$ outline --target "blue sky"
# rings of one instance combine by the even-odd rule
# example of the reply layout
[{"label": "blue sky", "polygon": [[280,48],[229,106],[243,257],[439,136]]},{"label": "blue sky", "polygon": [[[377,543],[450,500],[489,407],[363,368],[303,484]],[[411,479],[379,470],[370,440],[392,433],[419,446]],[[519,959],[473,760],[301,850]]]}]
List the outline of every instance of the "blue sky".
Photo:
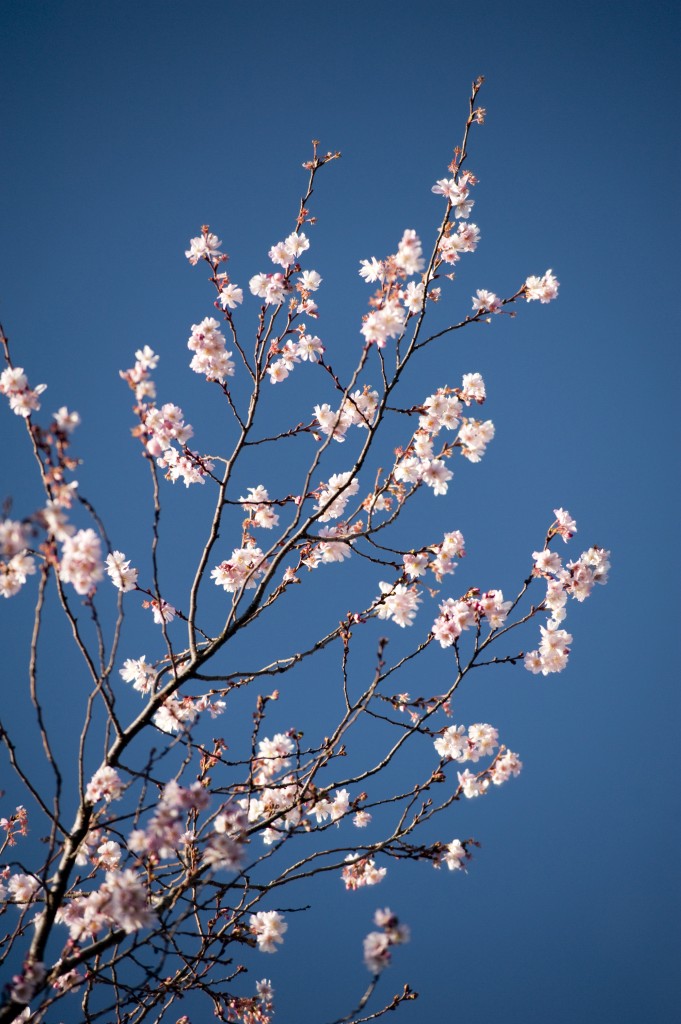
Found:
[{"label": "blue sky", "polygon": [[[185,368],[189,325],[211,314],[211,296],[202,268],[190,269],[182,253],[204,222],[222,237],[238,284],[267,267],[266,250],[291,229],[311,137],[344,155],[319,178],[312,265],[323,275],[319,332],[340,366],[357,350],[368,291],[357,275],[358,260],[391,252],[406,227],[430,239],[441,211],[430,185],[443,175],[460,135],[471,79],[483,73],[487,123],[472,136],[470,166],[479,178],[475,219],[483,231],[481,248],[461,270],[449,307],[465,315],[476,287],[510,295],[528,275],[553,268],[562,285],[557,303],[519,308],[519,316],[442,347],[419,371],[414,399],[470,370],[484,373],[497,435],[481,466],[462,466],[448,506],[423,512],[463,530],[468,545],[464,584],[512,588],[559,504],[571,510],[580,527],[575,554],[595,542],[613,550],[613,578],[567,622],[575,638],[568,671],[546,679],[516,670],[491,674],[462,695],[460,720],[495,722],[526,765],[521,778],[490,798],[459,809],[451,830],[474,835],[484,844],[465,878],[406,868],[377,889],[336,900],[320,884],[318,906],[284,951],[253,970],[270,975],[277,991],[280,1024],[317,1024],[348,1010],[365,980],[359,949],[375,906],[389,905],[412,926],[413,944],[397,955],[384,991],[410,983],[422,996],[400,1012],[406,1022],[458,1015],[503,1018],[507,1024],[670,1021],[679,993],[673,979],[679,935],[677,744],[678,722],[678,393],[678,8],[670,3],[477,4],[347,3],[42,3],[26,0],[1,6],[3,187],[0,203],[0,318],[31,381],[49,383],[45,409],[65,404],[81,412],[79,480],[106,515],[115,545],[130,551],[149,521],[144,469],[130,437],[129,399],[117,375],[143,343],[161,353],[160,394],[183,405],[190,421],[213,428],[203,386]],[[38,500],[19,420],[4,411],[0,498],[13,494],[16,514],[28,514]],[[168,558],[185,574],[192,551],[186,536],[200,505],[183,491],[169,494]],[[0,607],[2,632],[25,628],[31,600],[23,596]],[[23,654],[7,645],[6,679],[23,672]],[[55,653],[69,665],[67,640],[54,628]],[[329,905],[339,919],[324,942]],[[315,940],[303,959],[303,930]],[[323,977],[324,1005],[311,977]],[[307,401],[307,383],[289,393]],[[147,633],[132,623],[136,643]]]}]

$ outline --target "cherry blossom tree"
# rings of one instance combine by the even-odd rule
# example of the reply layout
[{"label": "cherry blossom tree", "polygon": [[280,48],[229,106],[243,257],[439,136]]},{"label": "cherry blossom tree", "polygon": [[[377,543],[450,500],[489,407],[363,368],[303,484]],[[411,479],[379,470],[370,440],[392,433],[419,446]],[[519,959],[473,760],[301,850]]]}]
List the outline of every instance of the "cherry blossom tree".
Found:
[{"label": "cherry blossom tree", "polygon": [[[468,165],[469,135],[486,113],[476,103],[482,79],[473,84],[463,137],[446,172],[431,188],[441,212],[433,246],[427,251],[415,230],[404,229],[392,255],[362,259],[359,273],[371,290],[366,313],[356,315],[356,365],[348,376],[334,369],[317,303],[323,281],[309,260],[314,223],[310,205],[320,172],[341,154],[312,149],[305,190],[289,234],[270,248],[268,266],[243,286],[231,279],[221,241],[206,225],[188,244],[188,264],[207,272],[214,310],[190,328],[191,368],[224,405],[224,430],[208,451],[177,404],[158,398],[154,375],[160,356],[145,344],[121,376],[133,395],[134,435],[149,469],[152,546],[146,568],[127,555],[138,539],[107,534],[107,509],[95,509],[76,477],[78,414],[62,406],[51,418],[43,413],[45,385],[30,383],[1,328],[5,363],[0,386],[12,412],[22,418],[44,495],[39,509],[7,512],[0,525],[0,591],[7,600],[29,587],[35,598],[27,685],[39,742],[28,749],[8,720],[0,728],[15,801],[2,808],[2,961],[8,974],[0,1020],[45,1021],[49,1013],[84,1021],[190,1021],[177,1003],[189,992],[220,1020],[264,1024],[274,1016],[274,985],[263,974],[261,954],[275,954],[304,917],[289,911],[310,878],[325,874],[349,891],[378,884],[404,860],[459,873],[474,859],[476,840],[452,833],[454,804],[488,795],[521,773],[521,758],[489,722],[458,722],[455,696],[470,673],[483,666],[549,675],[565,670],[572,638],[564,625],[570,598],[581,602],[608,577],[608,552],[595,546],[562,558],[578,527],[567,510],[556,508],[523,565],[515,594],[472,588],[457,594],[455,571],[466,544],[455,522],[442,536],[430,535],[427,521],[406,517],[416,500],[447,501],[457,458],[478,464],[494,436],[493,421],[482,416],[487,384],[473,367],[448,368],[434,394],[409,395],[410,368],[445,336],[503,319],[528,302],[550,303],[559,291],[553,271],[525,278],[507,298],[480,288],[463,315],[432,331],[428,313],[462,302],[453,285],[456,264],[477,250],[481,232],[472,220],[476,179]],[[52,598],[69,629],[89,688],[68,695],[77,738],[68,764],[52,726],[38,669],[45,656],[45,621]],[[173,485],[202,489],[207,498],[200,556],[185,592],[160,565],[163,497]],[[381,993],[380,975],[410,931],[392,910],[379,906],[363,944],[370,985],[358,981],[356,1006],[338,1020],[373,1020],[416,995],[407,984],[395,995]],[[323,732],[311,737],[298,726],[293,678],[320,672],[335,691]],[[428,650],[439,654],[444,682],[426,697],[402,692],[399,681]],[[287,421],[272,430],[267,405],[293,374],[309,378],[310,406],[287,410]],[[286,492],[271,489],[262,467],[284,458],[290,445],[305,445],[305,469],[292,475]],[[359,565],[373,589],[350,610],[334,604],[335,576],[357,573]],[[288,647],[271,660],[262,641],[280,607],[289,615]],[[145,650],[129,648],[123,613],[146,631]],[[332,624],[319,634],[304,608],[322,602]],[[412,635],[405,652],[391,659],[389,640]],[[271,725],[283,702],[289,726]],[[362,636],[376,636],[368,663]],[[276,980],[276,960],[265,969]]]}]

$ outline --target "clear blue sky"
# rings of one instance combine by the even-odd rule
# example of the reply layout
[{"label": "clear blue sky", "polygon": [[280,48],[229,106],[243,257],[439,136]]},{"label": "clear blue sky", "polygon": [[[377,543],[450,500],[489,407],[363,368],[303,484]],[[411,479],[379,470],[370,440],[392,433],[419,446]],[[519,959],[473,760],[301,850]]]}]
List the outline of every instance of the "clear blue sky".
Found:
[{"label": "clear blue sky", "polygon": [[[212,311],[206,276],[183,260],[187,241],[206,222],[224,239],[238,284],[266,266],[266,250],[290,229],[311,137],[344,154],[319,183],[314,265],[324,277],[322,333],[331,351],[357,347],[367,291],[357,275],[358,259],[387,254],[407,226],[429,239],[440,209],[430,191],[458,143],[471,80],[483,73],[488,123],[473,135],[470,166],[480,179],[475,214],[484,242],[461,276],[456,308],[465,312],[475,287],[510,295],[528,275],[552,266],[562,285],[556,304],[521,308],[518,318],[466,339],[423,371],[423,388],[477,369],[485,375],[497,437],[480,467],[464,467],[450,509],[468,542],[467,580],[510,590],[558,504],[575,514],[584,548],[595,542],[613,550],[612,582],[572,613],[573,652],[567,672],[544,680],[520,671],[492,674],[462,697],[461,721],[493,721],[526,763],[522,777],[451,821],[452,834],[473,834],[484,844],[465,878],[406,866],[377,888],[325,902],[309,918],[314,947],[304,957],[291,926],[285,950],[254,968],[276,985],[279,1024],[320,1024],[348,1009],[365,979],[359,944],[376,906],[388,905],[412,925],[413,944],[395,958],[384,991],[410,983],[422,998],[401,1011],[403,1020],[500,1019],[506,1024],[671,1022],[679,1002],[678,763],[678,455],[679,13],[675,3],[610,2],[435,4],[391,3],[69,2],[14,1],[0,9],[2,154],[0,318],[31,381],[49,383],[45,408],[74,407],[84,420],[76,445],[86,462],[78,478],[102,508],[113,486],[118,496],[108,515],[116,546],[131,549],[144,500],[141,461],[129,439],[129,401],[117,375],[142,343],[162,353],[161,390],[200,421],[203,391],[185,370],[188,327]],[[32,510],[37,489],[24,474],[27,453],[19,421],[3,410],[0,500],[12,492],[17,515]],[[6,637],[29,612],[30,599],[0,607],[0,628]],[[6,640],[3,675],[10,684],[24,664]],[[336,940],[323,941],[329,908],[340,916]],[[182,571],[185,523],[178,526],[175,553]],[[327,992],[319,1010],[317,971]]]}]

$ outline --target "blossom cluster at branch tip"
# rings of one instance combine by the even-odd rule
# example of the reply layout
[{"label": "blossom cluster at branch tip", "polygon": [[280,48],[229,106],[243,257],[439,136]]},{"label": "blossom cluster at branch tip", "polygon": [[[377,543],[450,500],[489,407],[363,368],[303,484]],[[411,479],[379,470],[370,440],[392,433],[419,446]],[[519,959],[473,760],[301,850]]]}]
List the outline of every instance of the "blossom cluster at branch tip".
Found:
[{"label": "blossom cluster at branch tip", "polygon": [[104,577],[101,555],[101,541],[93,529],[89,528],[84,530],[79,530],[72,536],[68,536],[64,538],[59,570],[59,577],[62,582],[71,583],[79,595],[88,595]]},{"label": "blossom cluster at branch tip", "polygon": [[403,944],[410,940],[410,931],[407,925],[401,924],[396,916],[387,908],[383,910],[377,910],[374,916],[374,922],[382,931],[368,933],[363,942],[364,962],[368,970],[374,975],[378,975],[389,965],[391,958],[390,950],[392,946]]},{"label": "blossom cluster at branch tip", "polygon": [[47,385],[41,384],[32,389],[28,385],[28,379],[22,367],[8,367],[0,373],[0,394],[6,395],[9,401],[10,408],[15,414],[25,418],[29,417],[32,412],[40,410],[39,396],[46,390]]},{"label": "blossom cluster at branch tip", "polygon": [[261,952],[270,953],[275,953],[277,944],[283,943],[283,936],[288,927],[283,915],[276,911],[262,911],[251,915],[249,927],[256,939],[258,948]]},{"label": "blossom cluster at branch tip", "polygon": [[137,588],[138,569],[130,568],[130,561],[125,559],[123,552],[115,551],[108,555],[106,560],[107,572],[114,586],[122,592],[128,592]]},{"label": "blossom cluster at branch tip", "polygon": [[226,350],[225,338],[220,330],[218,321],[211,317],[207,317],[198,324],[193,324],[188,342],[188,347],[194,354],[190,363],[190,368],[195,372],[205,376],[208,381],[217,381],[224,384],[226,378],[235,375],[235,365],[231,358],[232,352]]}]

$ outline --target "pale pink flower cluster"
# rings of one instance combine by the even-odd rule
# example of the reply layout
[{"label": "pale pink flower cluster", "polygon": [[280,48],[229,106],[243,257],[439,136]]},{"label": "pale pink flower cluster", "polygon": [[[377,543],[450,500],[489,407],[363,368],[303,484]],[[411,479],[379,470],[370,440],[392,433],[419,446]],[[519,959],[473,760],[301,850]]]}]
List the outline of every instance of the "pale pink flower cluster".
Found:
[{"label": "pale pink flower cluster", "polygon": [[214,469],[214,463],[204,458],[200,458],[197,452],[189,451],[185,454],[181,454],[175,449],[171,447],[164,452],[162,457],[157,459],[158,466],[166,469],[165,478],[174,483],[180,478],[187,488],[194,483],[204,484],[206,475]]},{"label": "pale pink flower cluster", "polygon": [[127,659],[124,663],[123,668],[118,671],[124,681],[132,683],[134,689],[143,694],[151,692],[154,682],[156,674],[153,666],[147,663],[145,654],[140,659]]},{"label": "pale pink flower cluster", "polygon": [[471,253],[476,250],[480,237],[480,231],[477,225],[473,223],[458,223],[457,230],[444,234],[438,245],[438,253],[444,263],[453,264],[459,260],[462,253]]},{"label": "pale pink flower cluster", "polygon": [[494,423],[490,420],[483,421],[464,418],[457,439],[457,443],[461,448],[461,454],[471,462],[478,463],[484,455],[487,446],[493,438],[495,433]]},{"label": "pale pink flower cluster", "polygon": [[273,263],[282,267],[285,269],[297,262],[302,253],[308,250],[310,246],[309,240],[305,234],[294,232],[284,240],[271,247],[268,254]]},{"label": "pale pink flower cluster", "polygon": [[402,333],[406,320],[406,315],[404,310],[397,299],[388,299],[383,306],[369,313],[362,324],[361,331],[368,343],[373,343],[379,348],[383,348],[389,338],[396,337]]},{"label": "pale pink flower cluster", "polygon": [[31,875],[19,873],[10,876],[7,885],[11,900],[17,904],[22,904],[34,902],[38,898],[42,888],[38,879]]},{"label": "pale pink flower cluster", "polygon": [[149,607],[152,611],[154,622],[159,625],[170,623],[175,618],[176,610],[173,606],[164,600],[155,599],[144,603],[144,607]]},{"label": "pale pink flower cluster", "polygon": [[359,854],[352,854],[345,858],[347,866],[342,869],[341,876],[347,890],[356,890],[361,887],[379,884],[383,879],[388,871],[385,867],[377,868],[373,859]]},{"label": "pale pink flower cluster", "polygon": [[332,527],[321,527],[319,531],[319,542],[303,555],[302,561],[309,569],[314,569],[321,563],[341,562],[350,557],[352,550],[351,546],[356,534],[362,531],[362,523],[356,523],[351,525],[341,522]]},{"label": "pale pink flower cluster", "polygon": [[116,770],[110,766],[104,765],[96,771],[86,788],[85,796],[87,800],[94,804],[101,800],[108,802],[120,799],[123,791],[123,783]]},{"label": "pale pink flower cluster", "polygon": [[272,822],[262,833],[262,838],[265,845],[270,845],[283,837],[284,833],[299,824],[302,818],[301,807],[301,788],[293,775],[286,775],[271,786],[265,785],[267,778],[261,771],[256,778],[256,783],[263,787],[258,794],[242,799],[239,804],[250,822],[267,820],[276,817],[276,823]]},{"label": "pale pink flower cluster", "polygon": [[[10,989],[10,999],[14,1002],[22,1004],[30,1002],[39,987],[44,981],[46,974],[46,969],[44,963],[37,961],[26,961],[23,965],[23,969],[21,973],[13,976]],[[30,1020],[30,1011],[26,1017],[23,1012],[17,1019]]]},{"label": "pale pink flower cluster", "polygon": [[357,478],[353,478],[353,472],[350,471],[332,475],[327,484],[322,484],[319,490],[318,500],[314,508],[316,512],[324,510],[318,518],[320,522],[324,523],[330,520],[339,518],[344,512],[348,502],[359,490],[359,482]]},{"label": "pale pink flower cluster", "polygon": [[443,195],[452,206],[452,211],[455,217],[461,219],[468,219],[475,201],[469,198],[470,188],[476,182],[470,173],[464,172],[457,183],[456,178],[438,180],[431,190],[433,193]]},{"label": "pale pink flower cluster", "polygon": [[130,568],[130,561],[125,559],[125,554],[119,551],[115,551],[108,555],[106,560],[107,572],[115,587],[122,592],[128,592],[137,588],[138,569]]},{"label": "pale pink flower cluster", "polygon": [[4,557],[0,562],[0,594],[7,599],[14,596],[26,582],[28,576],[36,573],[35,559],[25,551],[28,542],[30,527],[26,524],[8,519],[0,522],[0,552]]},{"label": "pale pink flower cluster", "polygon": [[247,817],[243,809],[230,805],[225,805],[214,821],[214,831],[209,837],[204,852],[203,859],[204,863],[217,870],[238,870],[243,860],[248,839],[246,833],[247,823]]},{"label": "pale pink flower cluster", "polygon": [[248,497],[241,496],[239,500],[242,504],[245,511],[249,512],[249,521],[251,525],[262,528],[271,529],[279,524],[279,516],[273,511],[268,492],[262,484],[255,487],[248,487]]},{"label": "pale pink flower cluster", "polygon": [[[464,538],[460,531],[452,531],[444,534],[443,541],[439,544],[430,546],[426,551],[408,553],[403,556],[404,572],[412,579],[423,576],[427,569],[431,570],[439,582],[444,575],[453,573],[458,563],[453,559],[465,556]],[[434,557],[430,558],[431,552]]]},{"label": "pale pink flower cluster", "polygon": [[565,544],[577,531],[577,526],[575,521],[570,514],[570,513],[562,508],[553,510],[556,520],[550,529],[550,534],[556,534],[562,537]]},{"label": "pale pink flower cluster", "polygon": [[389,965],[391,958],[390,950],[393,946],[403,944],[410,940],[410,931],[408,926],[399,923],[398,918],[387,908],[383,910],[377,910],[374,917],[374,923],[383,930],[379,932],[370,932],[363,941],[364,961],[366,967],[374,975],[378,975]]},{"label": "pale pink flower cluster", "polygon": [[7,367],[0,375],[0,393],[8,397],[10,408],[15,414],[27,418],[34,411],[38,411],[40,407],[39,397],[46,389],[47,385],[41,384],[34,389],[29,389],[27,376],[21,367]]},{"label": "pale pink flower cluster", "polygon": [[202,235],[191,239],[189,250],[185,251],[185,255],[191,264],[196,265],[200,259],[215,260],[219,258],[223,255],[219,248],[222,243],[216,235],[208,231],[208,227],[206,225],[202,230]]},{"label": "pale pink flower cluster", "polygon": [[462,870],[468,857],[466,849],[459,839],[455,839],[445,847],[440,860],[434,861],[434,866],[439,868],[441,863],[445,864],[449,870]]},{"label": "pale pink flower cluster", "polygon": [[59,571],[59,577],[62,582],[71,583],[79,595],[86,595],[95,588],[97,583],[103,579],[103,565],[101,557],[101,543],[99,538],[92,528],[77,531],[73,536],[68,536],[64,538]]},{"label": "pale pink flower cluster", "polygon": [[229,593],[236,593],[243,588],[252,589],[256,587],[258,579],[267,571],[267,563],[261,549],[252,544],[250,544],[242,548],[234,549],[229,560],[224,561],[215,567],[211,572],[211,577],[217,586],[221,586]]},{"label": "pale pink flower cluster", "polygon": [[[149,375],[149,370],[157,366],[158,358],[149,347],[136,351],[137,361],[132,369],[119,372],[135,393],[142,425],[134,432],[140,435],[148,453],[156,458],[159,466],[167,470],[166,478],[174,482],[181,478],[186,486],[196,483],[204,483],[206,474],[213,470],[213,462],[199,458],[198,454],[187,449],[187,442],[193,435],[193,428],[184,421],[184,415],[181,408],[169,402],[159,408],[154,403],[156,393],[154,384]],[[185,451],[181,454],[173,446],[175,442]],[[149,399],[151,404],[144,404]]]},{"label": "pale pink flower cluster", "polygon": [[482,619],[486,619],[491,629],[497,629],[503,625],[512,606],[512,602],[504,600],[502,590],[491,590],[481,594],[472,594],[457,600],[449,598],[440,604],[440,613],[433,624],[432,633],[443,648],[452,646],[464,630],[475,627]]},{"label": "pale pink flower cluster", "polygon": [[194,372],[204,375],[208,381],[218,381],[224,385],[226,377],[234,375],[235,365],[231,358],[232,353],[226,350],[225,338],[220,330],[218,321],[211,317],[207,317],[198,324],[192,324],[192,332],[188,341],[188,348],[194,353],[189,366]]},{"label": "pale pink flower cluster", "polygon": [[275,953],[277,944],[283,943],[283,936],[288,927],[282,914],[276,911],[254,913],[251,917],[249,927],[251,933],[255,935],[259,951],[267,953]]},{"label": "pale pink flower cluster", "polygon": [[291,290],[290,286],[285,276],[280,273],[269,274],[263,273],[259,273],[251,278],[249,282],[249,289],[254,296],[263,298],[266,305],[278,305],[282,303],[287,292]]},{"label": "pale pink flower cluster", "polygon": [[472,307],[475,313],[486,312],[496,314],[501,312],[503,308],[503,304],[501,300],[495,293],[479,288],[476,292],[476,296],[472,297]]},{"label": "pale pink flower cluster", "polygon": [[183,787],[174,781],[170,781],[163,789],[156,811],[144,829],[136,829],[128,836],[128,848],[133,852],[156,863],[160,860],[172,858],[182,845],[185,832],[185,819],[188,812],[204,810],[208,806],[210,798],[206,789],[197,782],[188,787]]},{"label": "pale pink flower cluster", "polygon": [[208,695],[196,698],[190,696],[178,697],[174,695],[167,698],[155,714],[153,718],[154,725],[163,732],[170,733],[179,732],[191,725],[200,713],[208,711],[212,719],[225,712],[225,702],[218,700],[211,700]]},{"label": "pale pink flower cluster", "polygon": [[297,339],[288,339],[283,346],[273,345],[271,352],[279,357],[268,366],[266,371],[270,378],[270,382],[274,384],[286,379],[299,362],[318,362],[324,351],[324,347],[319,337],[306,333],[304,325],[300,326]]},{"label": "pale pink flower cluster", "polygon": [[314,414],[321,431],[326,436],[332,435],[334,440],[342,443],[345,439],[345,435],[350,426],[355,426],[368,429],[373,423],[378,405],[379,397],[377,392],[366,385],[363,390],[357,390],[345,398],[338,410],[332,410],[328,403],[314,406]]},{"label": "pale pink flower cluster", "polygon": [[[372,302],[376,308],[365,316],[361,329],[367,343],[376,345],[380,348],[384,347],[389,338],[398,337],[403,331],[408,317],[420,311],[424,302],[425,287],[423,282],[410,282],[404,287],[398,287],[397,283],[424,270],[421,241],[413,229],[406,229],[399,243],[397,252],[382,262],[373,257],[369,260],[362,260],[359,273],[367,283],[380,282],[381,288]],[[428,295],[435,301],[439,295],[439,289]]]},{"label": "pale pink flower cluster", "polygon": [[[534,674],[546,675],[563,670],[567,664],[572,636],[559,626],[566,616],[566,605],[568,595],[581,602],[590,595],[596,583],[603,585],[607,583],[610,566],[609,552],[599,547],[593,547],[583,553],[577,561],[569,562],[564,569],[559,555],[547,547],[543,550],[533,552],[534,563],[533,575],[547,580],[547,592],[543,604],[551,614],[546,627],[540,627],[542,638],[537,650],[527,652],[524,661],[525,667]],[[556,520],[549,531],[549,537],[560,534],[566,542],[577,530],[576,524],[568,512],[558,508],[555,512]]]},{"label": "pale pink flower cluster", "polygon": [[445,729],[440,736],[434,740],[434,746],[439,755],[444,759],[453,760],[460,762],[472,761],[477,762],[481,757],[490,756],[498,745],[498,731],[490,725],[485,723],[478,723],[469,727],[468,732],[464,726],[453,725]]},{"label": "pale pink flower cluster", "polygon": [[233,283],[229,281],[228,275],[223,273],[218,275],[218,279],[220,288],[218,300],[223,310],[234,310],[238,305],[243,303],[243,290]]},{"label": "pale pink flower cluster", "polygon": [[494,785],[500,785],[509,780],[511,776],[517,777],[522,769],[522,763],[514,752],[507,750],[497,758],[489,770],[489,777]]},{"label": "pale pink flower cluster", "polygon": [[350,793],[345,789],[340,790],[336,790],[333,800],[329,800],[327,796],[317,800],[308,808],[308,812],[315,816],[317,823],[321,823],[329,819],[333,822],[338,823],[343,816],[348,813],[350,806]]},{"label": "pale pink flower cluster", "polygon": [[145,883],[132,869],[122,871],[114,870],[106,873],[104,882],[99,889],[82,896],[77,896],[57,911],[55,921],[67,925],[72,941],[78,942],[85,938],[93,938],[104,929],[121,929],[129,934],[151,924],[155,916],[149,904],[149,897]]},{"label": "pale pink flower cluster", "polygon": [[549,268],[541,278],[534,276],[528,277],[524,285],[525,297],[528,302],[537,300],[543,303],[548,303],[557,297],[559,287],[559,283]]},{"label": "pale pink flower cluster", "polygon": [[148,345],[135,352],[136,361],[134,367],[124,371],[119,371],[120,377],[126,381],[135,394],[136,401],[140,403],[147,400],[153,400],[156,396],[155,385],[150,375],[150,371],[156,368],[159,358]]},{"label": "pale pink flower cluster", "polygon": [[193,434],[193,429],[190,424],[185,424],[184,415],[181,408],[171,403],[167,403],[159,408],[154,405],[145,407],[142,416],[143,421],[148,437],[146,444],[147,451],[153,456],[158,457],[175,442],[184,447]]},{"label": "pale pink flower cluster", "polygon": [[296,748],[293,740],[289,734],[277,733],[274,737],[261,740],[258,745],[258,750],[252,766],[255,774],[256,785],[264,785],[281,772],[286,771],[290,766],[290,758]]},{"label": "pale pink flower cluster", "polygon": [[384,582],[379,582],[379,587],[382,595],[376,606],[376,612],[379,619],[390,619],[402,628],[412,625],[417,612],[418,606],[421,602],[421,598],[416,587],[399,584],[391,584]]}]

